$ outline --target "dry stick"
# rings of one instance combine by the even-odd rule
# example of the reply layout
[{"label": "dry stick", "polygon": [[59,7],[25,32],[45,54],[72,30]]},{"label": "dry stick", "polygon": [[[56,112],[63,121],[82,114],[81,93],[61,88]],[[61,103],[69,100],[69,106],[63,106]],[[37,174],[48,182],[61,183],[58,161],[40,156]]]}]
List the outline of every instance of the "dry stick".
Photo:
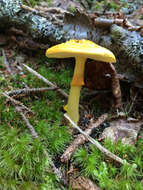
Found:
[{"label": "dry stick", "polygon": [[129,115],[132,110],[133,107],[138,95],[138,93],[136,93],[131,103],[128,111],[126,111],[128,114]]},{"label": "dry stick", "polygon": [[54,84],[41,75],[37,72],[28,66],[24,64],[23,65],[26,69],[37,77],[42,80],[47,84],[52,87],[57,88],[57,92],[58,92],[66,98],[68,98],[68,94],[66,94],[63,90],[58,88],[57,85]]},{"label": "dry stick", "polygon": [[57,88],[53,87],[46,87],[42,88],[27,88],[14,90],[5,92],[6,94],[10,96],[22,94],[29,94],[35,92],[33,93],[38,92],[43,92],[49,90],[57,90]]},{"label": "dry stick", "polygon": [[[33,127],[25,116],[22,111],[23,108],[29,111],[30,110],[26,107],[20,102],[7,95],[7,94],[3,92],[2,94],[6,97],[13,103],[16,105],[18,105],[20,106],[16,106],[15,109],[21,116],[24,121],[25,121],[26,125],[30,131],[33,138],[38,138],[38,134],[37,133]],[[58,178],[62,180],[62,173],[56,168],[49,155],[47,151],[45,149],[44,152],[49,161],[51,165],[53,170],[58,177]]]},{"label": "dry stick", "polygon": [[21,7],[23,9],[27,11],[33,12],[37,12],[36,11],[35,9],[28,6],[22,4]]},{"label": "dry stick", "polygon": [[[7,95],[7,94],[3,92],[2,94],[6,97],[13,103],[16,105],[19,105],[15,107],[15,109],[21,116],[24,121],[25,121],[26,125],[30,131],[33,138],[38,138],[38,134],[37,133],[33,127],[25,116],[23,112],[22,111],[23,108],[29,111],[30,110],[26,107],[20,102]],[[62,176],[62,174],[60,170],[56,168],[47,151],[44,149],[44,152],[49,161],[54,173],[56,174],[61,181],[63,181]]]},{"label": "dry stick", "polygon": [[112,82],[112,91],[114,98],[115,103],[114,101],[114,107],[117,108],[121,107],[122,103],[121,91],[120,86],[119,79],[116,71],[114,66],[112,65],[114,64],[109,63],[110,69],[111,69],[111,73],[109,74],[111,74]]},{"label": "dry stick", "polygon": [[29,122],[28,120],[22,111],[21,107],[20,106],[16,106],[15,109],[21,116],[24,121],[25,121],[26,125],[30,131],[33,138],[36,138],[34,139],[38,138],[38,134],[37,133],[33,127]]},{"label": "dry stick", "polygon": [[[22,109],[20,107],[16,106],[15,109],[21,116],[24,121],[26,124],[26,125],[30,131],[33,138],[36,139],[38,138],[38,135],[34,128],[30,123],[28,119],[26,117],[22,111]],[[45,156],[47,157],[49,161],[53,171],[58,177],[63,183],[62,175],[62,172],[58,169],[56,168],[50,156],[47,151],[43,148]]]},{"label": "dry stick", "polygon": [[4,50],[2,48],[2,54],[4,58],[4,65],[5,65],[7,70],[10,75],[14,76],[14,74],[11,69],[7,60]]},{"label": "dry stick", "polygon": [[[87,139],[84,135],[80,134],[79,134],[75,140],[73,142],[66,150],[61,157],[61,162],[66,162],[70,159],[72,155],[78,147],[79,146],[83,144],[84,144]],[[89,126],[84,132],[88,135],[90,135],[92,133],[93,129],[97,128],[100,125],[108,118],[108,114],[107,113],[102,115],[93,123],[89,124]]]},{"label": "dry stick", "polygon": [[80,189],[84,190],[82,189],[87,190],[101,190],[96,184],[89,179],[85,177],[81,176],[80,176],[76,178],[72,178],[70,182],[71,184],[71,188],[73,189],[77,189],[82,190]]},{"label": "dry stick", "polygon": [[[64,117],[71,123],[73,127],[77,129],[81,134],[85,136],[85,138],[93,144],[103,153],[110,158],[122,164],[126,163],[124,162],[126,161],[124,160],[112,153],[101,145],[100,143],[91,137],[78,127],[70,118],[67,114],[64,114]],[[126,162],[128,165],[129,163]]]},{"label": "dry stick", "polygon": [[[68,94],[66,93],[61,89],[57,87],[58,86],[54,84],[41,75],[37,72],[28,66],[24,64],[23,65],[26,69],[37,77],[42,80],[47,84],[52,87],[57,88],[57,90],[56,91],[60,93],[60,94],[66,98],[68,98]],[[83,110],[84,110],[84,107],[81,105],[78,106]]]},{"label": "dry stick", "polygon": [[25,110],[26,110],[31,113],[33,113],[33,112],[19,101],[18,101],[11,97],[7,94],[4,92],[0,93],[7,98],[14,104],[18,106],[20,106]]}]

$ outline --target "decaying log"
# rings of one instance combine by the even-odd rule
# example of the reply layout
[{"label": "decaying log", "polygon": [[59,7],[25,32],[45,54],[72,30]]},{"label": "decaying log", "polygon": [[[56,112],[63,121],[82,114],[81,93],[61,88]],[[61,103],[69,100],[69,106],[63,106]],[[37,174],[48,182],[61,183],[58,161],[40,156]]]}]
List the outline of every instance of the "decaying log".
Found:
[{"label": "decaying log", "polygon": [[[120,26],[113,24],[106,28],[98,27],[94,21],[89,15],[84,12],[76,11],[71,13],[66,10],[65,11],[60,9],[52,11],[52,9],[44,13],[44,12],[33,9],[23,7],[21,0],[0,0],[0,25],[1,31],[8,32],[13,27],[17,29],[22,31],[28,39],[45,45],[49,44],[50,45],[59,43],[64,42],[68,40],[73,38],[80,39],[88,39],[93,41],[113,51],[117,58],[117,69],[118,73],[126,73],[129,78],[135,80],[137,76],[138,78],[142,78],[143,68],[142,64],[143,62],[143,37],[136,31],[129,31]],[[20,40],[21,35],[19,34],[17,41]],[[41,46],[36,46],[39,48]]]}]

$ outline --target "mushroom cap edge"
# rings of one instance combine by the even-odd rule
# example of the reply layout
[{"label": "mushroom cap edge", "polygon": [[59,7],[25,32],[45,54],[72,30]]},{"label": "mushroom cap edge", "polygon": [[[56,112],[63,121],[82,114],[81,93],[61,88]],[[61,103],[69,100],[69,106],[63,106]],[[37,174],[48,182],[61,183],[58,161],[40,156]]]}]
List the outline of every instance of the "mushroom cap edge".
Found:
[{"label": "mushroom cap edge", "polygon": [[88,58],[99,61],[114,63],[116,62],[116,59],[113,53],[109,50],[91,41],[83,39],[81,40],[75,40],[73,39],[61,44],[56,45],[46,50],[46,56],[50,58],[60,58],[81,57]]}]

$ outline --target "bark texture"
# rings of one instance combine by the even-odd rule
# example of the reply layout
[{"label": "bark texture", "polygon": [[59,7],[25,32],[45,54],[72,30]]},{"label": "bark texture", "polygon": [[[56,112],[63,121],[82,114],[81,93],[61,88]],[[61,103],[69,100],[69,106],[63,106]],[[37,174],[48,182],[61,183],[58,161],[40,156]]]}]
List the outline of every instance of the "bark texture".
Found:
[{"label": "bark texture", "polygon": [[41,43],[46,45],[43,49],[47,47],[47,43],[50,45],[60,43],[74,38],[79,39],[88,39],[93,41],[113,51],[117,58],[117,62],[116,66],[118,73],[122,73],[127,75],[130,79],[134,81],[138,78],[142,80],[143,66],[143,38],[138,31],[129,31],[120,26],[114,24],[108,27],[102,28],[96,25],[93,19],[87,14],[83,12],[79,11],[75,11],[71,13],[66,10],[60,8],[34,9],[27,9],[23,8],[21,0],[0,0],[0,25],[1,31],[7,32],[13,27],[23,32],[25,37],[26,35],[35,42]]}]

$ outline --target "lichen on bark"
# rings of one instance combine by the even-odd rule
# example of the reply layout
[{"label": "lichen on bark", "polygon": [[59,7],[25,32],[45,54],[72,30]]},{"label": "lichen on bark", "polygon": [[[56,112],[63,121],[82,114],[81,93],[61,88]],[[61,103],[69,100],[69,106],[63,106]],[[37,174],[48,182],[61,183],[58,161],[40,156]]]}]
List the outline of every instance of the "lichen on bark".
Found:
[{"label": "lichen on bark", "polygon": [[[82,11],[75,11],[71,13],[66,10],[62,10],[60,13],[61,7],[54,12],[50,11],[45,13],[39,14],[38,10],[29,11],[29,10],[23,8],[21,0],[0,0],[0,28],[6,31],[13,26],[18,29],[20,29],[31,38],[31,39],[40,43],[52,45],[53,44],[61,43],[73,38],[78,39],[86,39],[91,40],[113,51],[117,58],[117,62],[116,67],[118,72],[125,73],[129,74],[136,78],[136,76],[142,76],[143,70],[143,37],[136,31],[129,31],[121,26],[113,25],[109,28],[100,28],[96,26],[94,22],[91,18],[89,14],[87,14]],[[52,9],[55,10],[55,8]]]}]

